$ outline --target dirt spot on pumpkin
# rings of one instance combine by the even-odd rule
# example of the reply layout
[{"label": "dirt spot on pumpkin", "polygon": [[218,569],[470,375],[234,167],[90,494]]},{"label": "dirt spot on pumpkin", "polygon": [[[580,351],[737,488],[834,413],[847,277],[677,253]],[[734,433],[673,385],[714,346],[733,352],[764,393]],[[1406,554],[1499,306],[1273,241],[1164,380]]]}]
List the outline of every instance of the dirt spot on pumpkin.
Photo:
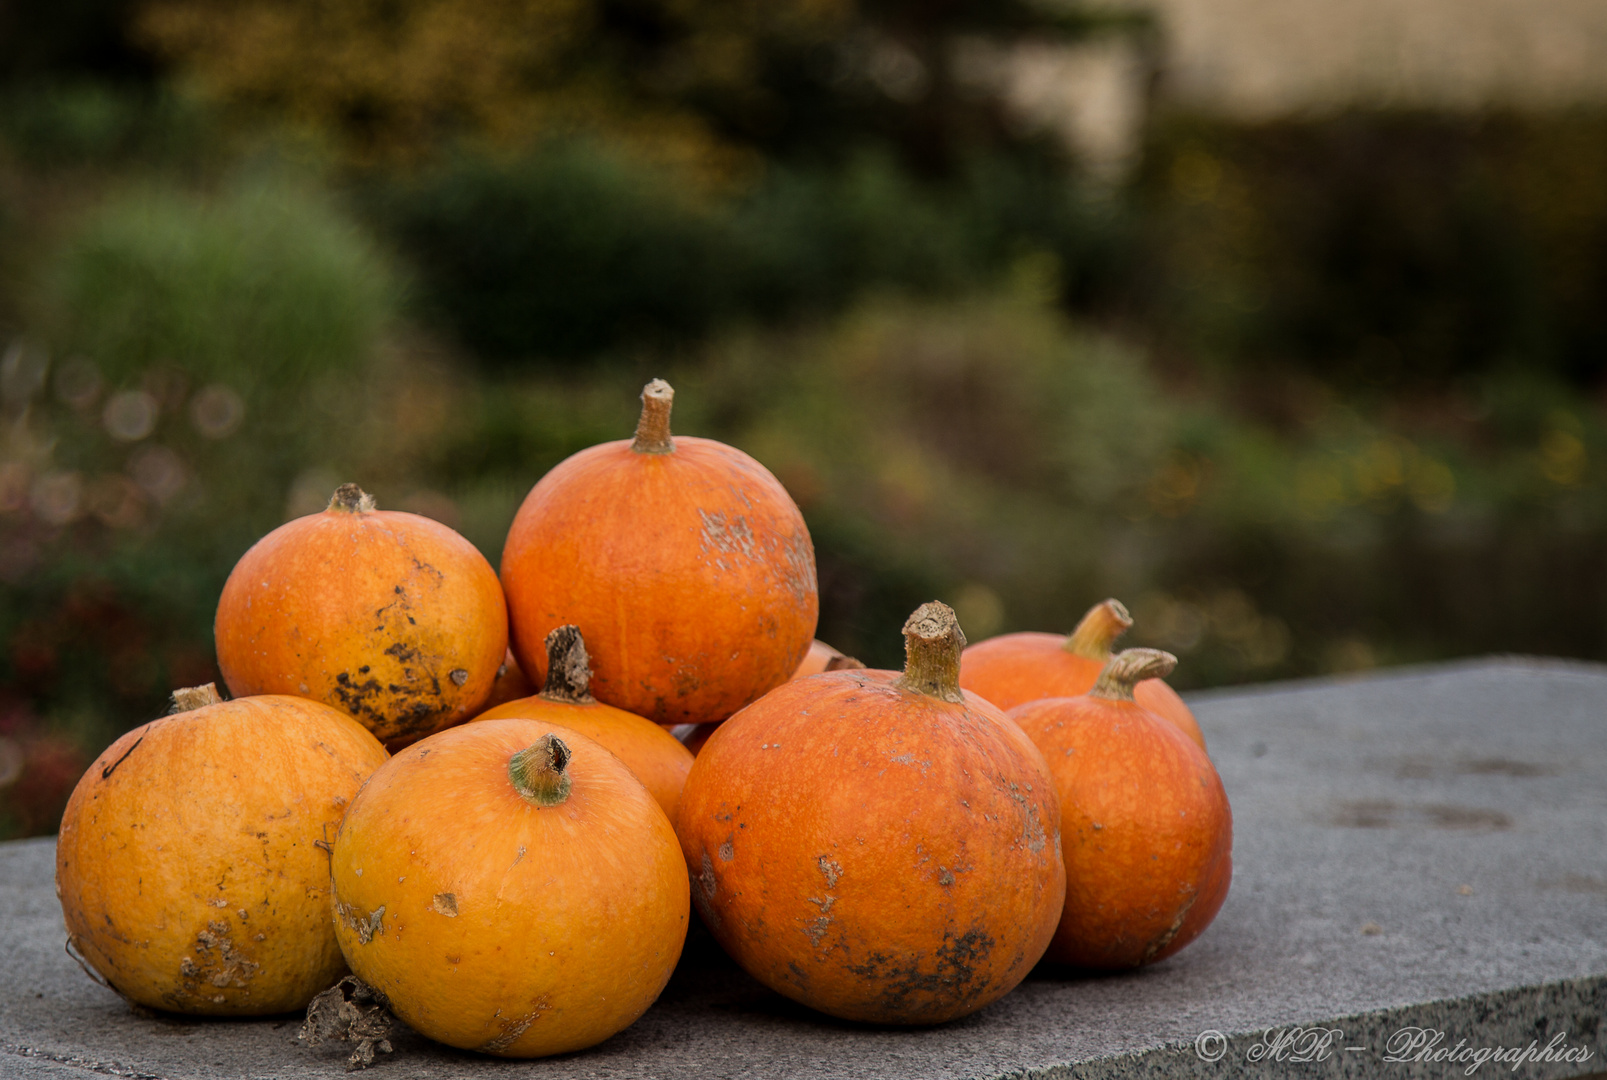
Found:
[{"label": "dirt spot on pumpkin", "polygon": [[432,902],[432,909],[437,913],[450,918],[458,917],[458,909],[454,893],[439,893],[434,895]]},{"label": "dirt spot on pumpkin", "polygon": [[718,887],[712,859],[705,849],[702,857],[700,871],[694,879],[695,889],[693,896],[702,917],[714,927],[718,927],[721,923],[720,916],[714,906],[714,900]]},{"label": "dirt spot on pumpkin", "polygon": [[800,604],[807,604],[817,593],[817,577],[812,544],[805,535],[795,535],[781,542],[781,553],[780,576],[783,583]]},{"label": "dirt spot on pumpkin", "polygon": [[718,850],[719,855],[722,861],[729,862],[734,859],[734,833],[728,835],[726,839],[720,846]]},{"label": "dirt spot on pumpkin", "polygon": [[827,855],[821,854],[817,859],[817,864],[825,880],[828,889],[834,888],[841,877],[843,871],[841,865]]},{"label": "dirt spot on pumpkin", "polygon": [[1149,963],[1175,939],[1198,896],[1198,892],[1194,890],[1183,904],[1166,930],[1146,947],[1141,959],[1141,963]]},{"label": "dirt spot on pumpkin", "polygon": [[[754,539],[752,530],[745,517],[739,514],[729,518],[722,512],[709,512],[698,509],[703,525],[700,535],[702,547],[707,552],[711,551],[726,555],[739,555],[752,559],[754,554]],[[722,568],[726,568],[722,561],[715,560]]]},{"label": "dirt spot on pumpkin", "polygon": [[[203,986],[219,989],[228,988],[245,988],[260,966],[238,951],[232,939],[232,929],[226,921],[209,921],[206,929],[197,934],[194,950],[195,958],[187,956],[181,959],[179,969],[187,992],[201,996]],[[215,1001],[217,996],[209,989],[204,995]]]},{"label": "dirt spot on pumpkin", "polygon": [[1047,844],[1047,834],[1036,801],[1028,796],[1033,791],[1029,783],[1026,788],[1026,793],[1022,791],[1021,785],[1014,781],[1007,781],[1001,777],[995,779],[995,787],[1017,805],[1023,817],[1022,840],[1026,847],[1035,854],[1043,851]]},{"label": "dirt spot on pumpkin", "polygon": [[504,1051],[521,1037],[540,1017],[542,1013],[552,1008],[543,997],[537,1001],[531,1011],[518,1017],[503,1018],[499,1008],[493,1019],[493,1024],[499,1029],[497,1034],[477,1048],[480,1052],[498,1054]]},{"label": "dirt spot on pumpkin", "polygon": [[376,936],[385,934],[383,917],[387,908],[383,905],[364,916],[356,906],[336,901],[337,916],[346,927],[356,933],[359,943],[366,945]]},{"label": "dirt spot on pumpkin", "polygon": [[928,1011],[944,1011],[973,1001],[988,991],[991,980],[980,973],[995,945],[995,939],[979,928],[973,928],[958,936],[951,930],[945,931],[943,944],[934,952],[931,970],[923,970],[923,954],[915,953],[899,957],[873,951],[862,964],[844,966],[851,974],[881,986],[881,1004],[890,1016],[917,1017]]}]

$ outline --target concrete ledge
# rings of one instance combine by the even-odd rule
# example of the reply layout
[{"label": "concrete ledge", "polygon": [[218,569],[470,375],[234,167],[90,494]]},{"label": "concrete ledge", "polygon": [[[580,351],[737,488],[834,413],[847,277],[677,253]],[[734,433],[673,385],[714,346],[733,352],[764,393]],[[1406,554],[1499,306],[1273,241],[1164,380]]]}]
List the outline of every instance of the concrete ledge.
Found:
[{"label": "concrete ledge", "polygon": [[[696,935],[664,998],[632,1028],[590,1051],[542,1062],[504,1062],[451,1051],[406,1034],[370,1077],[524,1076],[605,1078],[830,1077],[1421,1077],[1462,1076],[1581,1077],[1607,1068],[1607,667],[1501,658],[1355,679],[1205,694],[1193,700],[1235,809],[1235,882],[1216,924],[1180,955],[1136,974],[1098,979],[1041,967],[1014,993],[976,1015],[940,1028],[914,1031],[870,1028],[819,1017],[761,988],[727,961],[706,935]],[[53,842],[0,844],[0,1077],[330,1077],[344,1075],[342,1048],[298,1046],[296,1017],[234,1023],[136,1014],[85,976],[62,949],[64,933],[53,889]],[[1472,1054],[1523,1053],[1531,1044],[1554,1059],[1477,1063]]]}]

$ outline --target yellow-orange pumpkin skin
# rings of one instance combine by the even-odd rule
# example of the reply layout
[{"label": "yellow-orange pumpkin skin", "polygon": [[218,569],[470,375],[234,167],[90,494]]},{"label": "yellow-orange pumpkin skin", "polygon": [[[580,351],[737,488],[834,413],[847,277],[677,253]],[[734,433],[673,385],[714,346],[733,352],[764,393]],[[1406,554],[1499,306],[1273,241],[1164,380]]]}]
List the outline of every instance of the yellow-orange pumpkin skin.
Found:
[{"label": "yellow-orange pumpkin skin", "polygon": [[264,537],[242,557],[225,584],[217,611],[215,633],[220,670],[234,695],[293,694],[317,700],[350,713],[393,749],[469,718],[488,697],[507,649],[506,608],[497,575],[471,543],[444,525],[414,514],[372,510],[372,502],[352,485],[345,485],[325,512],[290,521]]},{"label": "yellow-orange pumpkin skin", "polygon": [[1022,731],[974,694],[952,702],[907,687],[896,672],[850,669],[787,682],[716,729],[697,757],[683,794],[677,832],[693,878],[693,900],[712,933],[739,964],[768,987],[822,1012],[852,1020],[894,1024],[936,1024],[978,1010],[1014,988],[1041,956],[1060,916],[1065,883],[1055,826],[1059,813],[1045,763]]},{"label": "yellow-orange pumpkin skin", "polygon": [[[657,999],[680,956],[689,920],[688,878],[670,823],[653,797],[615,756],[580,733],[523,718],[474,722],[430,737],[402,751],[375,774],[347,811],[331,857],[337,939],[354,973],[387,996],[395,1014],[420,1033],[452,1046],[508,1057],[544,1056],[590,1047],[629,1025]],[[558,805],[537,805],[519,793],[510,777],[510,759],[550,735],[567,746],[572,787]]]},{"label": "yellow-orange pumpkin skin", "polygon": [[298,1009],[345,973],[330,917],[328,854],[316,845],[333,837],[347,803],[387,755],[372,735],[343,712],[299,697],[267,696],[222,702],[152,721],[123,735],[103,752],[80,781],[63,817],[57,848],[57,886],[70,943],[121,994],[140,1005],[183,1013],[224,1016],[266,1015]]},{"label": "yellow-orange pumpkin skin", "polygon": [[594,446],[563,461],[536,484],[518,511],[505,544],[501,573],[509,604],[512,649],[524,671],[544,680],[546,634],[563,623],[578,624],[595,658],[591,691],[598,699],[666,726],[721,720],[789,678],[805,656],[815,630],[818,602],[812,543],[800,512],[779,482],[753,458],[718,441],[683,436],[667,439],[671,449],[646,453],[631,439]]},{"label": "yellow-orange pumpkin skin", "polygon": [[1047,955],[1049,960],[1090,969],[1128,969],[1166,959],[1196,938],[1211,922],[1226,897],[1231,878],[1232,814],[1220,779],[1206,754],[1172,725],[1133,701],[1087,696],[1033,700],[1008,712],[1043,752],[1053,772],[1061,809],[1061,832],[1068,884],[1064,912]]},{"label": "yellow-orange pumpkin skin", "polygon": [[666,729],[644,718],[596,701],[584,704],[550,700],[539,695],[505,703],[483,713],[475,721],[518,718],[556,725],[578,732],[597,742],[620,759],[651,793],[670,821],[674,821],[680,795],[694,759],[694,754]]},{"label": "yellow-orange pumpkin skin", "polygon": [[[1132,623],[1124,608],[1112,599],[1092,607],[1072,636],[1035,632],[1019,632],[999,636],[968,646],[961,659],[960,685],[1007,711],[1026,702],[1042,698],[1078,696],[1089,692],[1111,655],[1111,644]],[[1161,679],[1142,680],[1134,690],[1135,699],[1147,709],[1174,724],[1202,749],[1206,749],[1204,737],[1191,710],[1177,693]]]}]

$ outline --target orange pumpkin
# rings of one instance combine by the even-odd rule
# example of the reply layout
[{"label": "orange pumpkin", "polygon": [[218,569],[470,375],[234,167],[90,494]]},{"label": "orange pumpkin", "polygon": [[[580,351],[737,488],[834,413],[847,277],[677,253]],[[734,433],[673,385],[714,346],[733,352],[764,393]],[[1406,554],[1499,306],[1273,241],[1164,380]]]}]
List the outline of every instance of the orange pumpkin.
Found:
[{"label": "orange pumpkin", "polygon": [[866,666],[856,659],[848,656],[822,641],[815,639],[811,644],[807,654],[790,678],[796,679],[828,671],[862,669]]},{"label": "orange pumpkin", "polygon": [[80,779],[63,816],[57,847],[57,886],[71,946],[122,995],[140,1005],[183,1013],[227,1016],[266,1015],[301,1008],[345,971],[330,919],[328,855],[316,846],[332,835],[350,798],[388,755],[370,733],[341,711],[299,697],[267,696],[221,702],[211,685],[174,695],[184,711],[141,725],[115,741]]},{"label": "orange pumpkin", "polygon": [[503,662],[497,671],[490,694],[481,707],[481,714],[505,703],[532,696],[537,693],[537,689],[524,674],[512,652],[509,648],[505,653]]},{"label": "orange pumpkin", "polygon": [[507,648],[505,603],[497,576],[482,555],[458,533],[428,518],[401,512],[376,511],[372,499],[349,483],[337,490],[326,511],[291,521],[265,536],[241,558],[225,584],[217,609],[215,635],[220,670],[234,695],[292,694],[320,701],[352,714],[393,749],[468,719],[488,696]]},{"label": "orange pumpkin", "polygon": [[545,1056],[592,1046],[627,1026],[651,1005],[666,984],[682,950],[689,919],[688,877],[669,822],[650,794],[614,755],[583,735],[542,721],[502,719],[471,723],[416,743],[378,770],[348,808],[331,857],[337,937],[353,973],[387,997],[393,1012],[415,1030],[446,1045],[509,1057]]},{"label": "orange pumpkin", "polygon": [[540,694],[502,704],[479,715],[476,720],[523,718],[557,724],[590,737],[616,755],[649,790],[672,822],[683,786],[694,756],[671,732],[639,716],[598,702],[588,691],[590,672],[587,651],[581,634],[573,625],[556,628],[547,638],[547,682]]},{"label": "orange pumpkin", "polygon": [[665,725],[719,721],[787,679],[802,661],[812,639],[818,607],[813,548],[802,516],[778,481],[755,460],[722,442],[669,435],[670,386],[656,379],[643,391],[643,413],[634,440],[606,443],[578,453],[553,469],[532,489],[515,518],[504,549],[501,575],[509,603],[512,649],[525,672],[545,678],[544,638],[555,627],[570,623],[580,627],[595,657],[591,691],[599,700]]},{"label": "orange pumpkin", "polygon": [[1086,968],[1121,969],[1156,962],[1182,949],[1210,924],[1225,899],[1231,877],[1232,816],[1222,783],[1206,754],[1175,727],[1134,701],[1134,685],[1172,671],[1176,658],[1157,650],[1133,649],[1114,656],[1089,694],[1080,697],[1040,699],[1016,707],[1009,712],[1043,752],[1053,771],[1061,809],[1061,833],[1068,884],[1063,915],[1048,953],[1049,959]]},{"label": "orange pumpkin", "polygon": [[963,638],[950,608],[928,603],[905,624],[908,659],[904,673],[849,669],[788,682],[722,724],[699,753],[683,793],[677,830],[693,879],[693,900],[714,936],[749,974],[781,994],[836,1017],[880,1023],[934,1024],[978,1010],[1016,986],[1045,950],[1059,918],[1066,884],[1055,825],[1060,815],[1045,762],[1023,733],[990,704],[959,689],[956,679]]},{"label": "orange pumpkin", "polygon": [[[1110,598],[1090,608],[1071,635],[1065,637],[1041,632],[1021,632],[997,636],[968,647],[962,657],[960,684],[1006,710],[1038,698],[1078,696],[1090,690],[1110,657],[1112,644],[1132,625],[1132,619],[1120,601]],[[1173,689],[1160,679],[1146,679],[1135,688],[1135,699],[1146,708],[1174,724],[1204,750],[1205,739],[1191,711]]]}]

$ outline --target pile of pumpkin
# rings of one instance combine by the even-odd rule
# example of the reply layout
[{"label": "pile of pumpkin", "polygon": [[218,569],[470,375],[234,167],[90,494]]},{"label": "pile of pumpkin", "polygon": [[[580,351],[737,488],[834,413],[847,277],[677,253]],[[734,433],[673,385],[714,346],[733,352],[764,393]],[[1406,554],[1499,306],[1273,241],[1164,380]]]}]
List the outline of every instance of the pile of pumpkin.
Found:
[{"label": "pile of pumpkin", "polygon": [[381,511],[354,485],[340,487],[326,511],[284,524],[245,553],[223,589],[215,623],[218,658],[232,701],[207,688],[176,693],[174,712],[120,737],[79,781],[60,828],[57,881],[72,950],[131,1002],[186,1014],[249,1015],[298,1010],[350,970],[415,1030],[449,1045],[509,1056],[538,1056],[589,1047],[631,1024],[659,996],[681,954],[693,902],[710,932],[742,967],[775,991],[834,1016],[880,1023],[927,1025],[970,1013],[1008,993],[1042,957],[1095,970],[1130,968],[1174,954],[1210,923],[1229,888],[1231,825],[1226,798],[1187,706],[1159,680],[1176,661],[1154,650],[1109,651],[1130,620],[1115,600],[1095,606],[1072,635],[1011,634],[968,647],[950,608],[932,602],[909,618],[904,672],[869,670],[812,639],[818,610],[813,551],[801,514],[776,479],[746,454],[714,441],[669,434],[670,387],[654,380],[634,439],[598,445],[563,462],[535,485],[512,524],[499,577],[466,539],[428,518]]}]

